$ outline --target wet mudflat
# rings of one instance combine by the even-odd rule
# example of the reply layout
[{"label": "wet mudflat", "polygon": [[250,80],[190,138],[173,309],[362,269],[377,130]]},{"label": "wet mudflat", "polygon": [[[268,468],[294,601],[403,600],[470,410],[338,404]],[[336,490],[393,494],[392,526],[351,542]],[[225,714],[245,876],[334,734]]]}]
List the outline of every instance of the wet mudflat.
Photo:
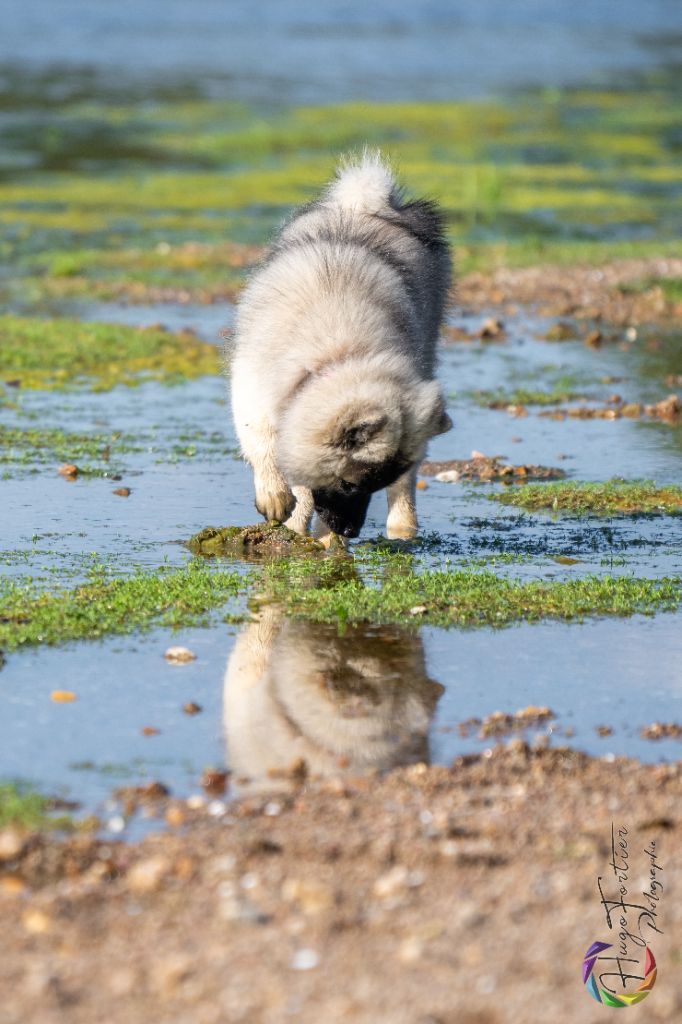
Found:
[{"label": "wet mudflat", "polygon": [[[205,560],[206,567],[241,573],[245,586],[201,627],[168,628],[13,651],[0,675],[2,774],[73,801],[120,830],[120,804],[111,796],[117,787],[160,781],[177,797],[200,793],[203,769],[230,770],[226,795],[282,786],[272,776],[302,759],[314,774],[349,774],[416,761],[449,764],[457,755],[483,749],[496,739],[485,727],[487,716],[541,706],[552,713],[528,729],[516,724],[506,733],[583,750],[598,756],[627,754],[652,762],[679,757],[679,739],[642,740],[643,726],[682,719],[679,614],[512,624],[504,628],[441,629],[419,624],[419,611],[397,626],[295,624],[266,604],[253,623],[249,596],[264,589],[254,579],[263,566],[235,556]],[[490,500],[522,491],[528,467],[545,466],[564,482],[652,479],[663,485],[680,481],[680,426],[674,420],[551,418],[544,412],[606,402],[616,389],[633,402],[655,401],[670,390],[665,380],[675,367],[656,363],[672,351],[671,330],[615,331],[598,349],[584,344],[585,325],[574,322],[563,341],[549,341],[559,320],[523,309],[488,308],[453,312],[441,352],[441,370],[456,429],[435,441],[428,455],[438,466],[469,459],[470,475],[424,473],[419,497],[422,536],[402,554],[412,554],[411,571],[489,571],[513,581],[559,583],[594,575],[658,579],[682,575],[682,517],[672,514],[529,512]],[[83,453],[75,480],[56,472],[69,450],[5,448],[3,559],[5,576],[19,585],[30,576],[45,590],[72,589],[99,573],[112,580],[165,565],[172,571],[193,559],[184,542],[205,527],[253,523],[250,473],[237,457],[226,400],[226,380],[215,374],[169,387],[155,382],[103,391],[28,391],[7,388],[3,422],[9,429],[74,432],[103,439]],[[228,306],[147,308],[98,305],[90,312],[100,320],[191,330],[216,345],[233,315]],[[375,497],[355,558],[361,577],[371,582],[382,528],[383,497]],[[187,665],[169,665],[162,654],[174,642],[188,646],[198,657]],[[517,473],[488,480],[484,454]],[[149,826],[123,816],[130,836]],[[500,337],[486,338],[485,324],[501,322]],[[69,704],[50,699],[54,690],[74,693]]]}]

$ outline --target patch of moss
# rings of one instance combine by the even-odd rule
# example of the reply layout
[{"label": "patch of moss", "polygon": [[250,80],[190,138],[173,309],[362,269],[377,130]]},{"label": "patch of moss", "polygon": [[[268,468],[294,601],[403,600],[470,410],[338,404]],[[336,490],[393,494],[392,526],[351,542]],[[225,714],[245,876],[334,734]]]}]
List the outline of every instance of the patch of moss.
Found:
[{"label": "patch of moss", "polygon": [[41,592],[31,585],[5,580],[0,591],[0,647],[10,651],[23,646],[60,643],[72,640],[93,639],[109,634],[123,634],[157,625],[175,628],[198,624],[211,609],[221,606],[239,591],[241,579],[237,573],[211,571],[205,564],[192,562],[187,567],[176,570],[159,569],[155,572],[141,572],[125,578],[111,579],[96,574],[87,582],[71,590]]},{"label": "patch of moss", "polygon": [[665,298],[673,302],[682,302],[682,279],[678,278],[648,278],[644,280],[623,283],[619,286],[619,290],[624,294],[637,294],[646,292],[659,287]]},{"label": "patch of moss", "polygon": [[9,826],[17,827],[23,830],[54,829],[63,830],[75,828],[75,824],[71,816],[63,814],[55,815],[53,801],[27,786],[9,782],[0,782],[0,829]]},{"label": "patch of moss", "polygon": [[488,496],[491,500],[531,511],[561,511],[579,514],[607,514],[614,513],[637,514],[672,514],[682,512],[682,488],[674,485],[658,486],[653,481],[637,481],[629,482],[616,479],[602,483],[576,482],[525,485],[514,490]]},{"label": "patch of moss", "polygon": [[212,557],[219,556],[228,556],[248,559],[279,558],[296,554],[309,554],[323,551],[323,546],[308,536],[304,537],[280,525],[263,523],[244,527],[206,527],[188,541],[188,548],[193,554]]},{"label": "patch of moss", "polygon": [[428,623],[440,626],[500,626],[519,621],[538,621],[542,619],[580,620],[590,616],[620,616],[676,609],[682,600],[682,581],[676,577],[653,580],[628,577],[586,577],[565,581],[513,581],[492,573],[466,570],[413,572],[407,560],[394,556],[387,559],[387,569],[380,580],[369,584],[358,578],[338,578],[331,564],[285,563],[271,567],[267,576],[271,595],[290,614],[324,622]]},{"label": "patch of moss", "polygon": [[493,409],[505,409],[510,406],[525,406],[529,405],[544,406],[551,406],[585,397],[580,394],[557,386],[548,391],[522,387],[506,392],[501,389],[494,391],[477,391],[474,396],[478,404]]},{"label": "patch of moss", "polygon": [[77,463],[79,475],[106,476],[115,472],[115,461],[122,453],[140,451],[140,447],[115,432],[110,434],[76,434],[56,428],[29,428],[7,427],[0,424],[0,464],[16,466],[33,466],[40,464],[64,462]]},{"label": "patch of moss", "polygon": [[20,107],[8,132],[0,195],[0,249],[16,271],[16,284],[31,297],[85,295],[143,301],[174,291],[202,302],[233,293],[243,272],[236,243],[262,243],[292,206],[310,198],[332,171],[336,154],[367,144],[380,146],[397,164],[412,189],[439,197],[446,211],[448,234],[457,247],[459,272],[542,262],[568,263],[676,253],[682,218],[675,203],[679,175],[675,150],[678,128],[679,76],[672,72],[654,79],[643,78],[619,90],[571,89],[514,96],[497,102],[359,103],[280,110],[269,116],[232,103],[195,99],[113,106],[101,99],[66,101],[60,110],[50,110],[49,132],[35,107]]},{"label": "patch of moss", "polygon": [[221,361],[217,347],[201,341],[189,333],[175,334],[156,328],[139,329],[113,324],[88,323],[69,319],[40,319],[8,315],[0,316],[0,379],[18,380],[23,389],[65,389],[83,384],[97,390],[106,390],[118,384],[135,385],[151,378],[167,384],[218,372]]}]

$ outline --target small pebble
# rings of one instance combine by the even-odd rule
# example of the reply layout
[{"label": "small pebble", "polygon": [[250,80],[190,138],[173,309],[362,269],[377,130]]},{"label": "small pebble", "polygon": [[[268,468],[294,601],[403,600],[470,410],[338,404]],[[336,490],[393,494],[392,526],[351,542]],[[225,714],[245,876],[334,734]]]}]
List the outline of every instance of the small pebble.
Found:
[{"label": "small pebble", "polygon": [[315,951],[309,948],[304,948],[296,951],[292,959],[291,964],[292,969],[297,970],[308,970],[313,969],[319,965],[319,956]]},{"label": "small pebble", "polygon": [[219,770],[211,768],[207,768],[202,772],[201,781],[201,786],[209,795],[216,796],[220,796],[225,792],[228,775],[226,771]]},{"label": "small pebble", "polygon": [[185,647],[181,646],[172,646],[167,649],[164,654],[164,658],[171,664],[184,664],[196,660],[196,656],[192,651]]},{"label": "small pebble", "polygon": [[150,726],[144,726],[141,730],[141,734],[148,737],[154,736],[160,734],[160,730],[158,728]]},{"label": "small pebble", "polygon": [[198,714],[202,711],[202,707],[198,704],[194,702],[189,702],[183,705],[183,712],[188,715],[194,715]]},{"label": "small pebble", "polygon": [[125,487],[119,487],[121,488],[114,489],[112,493],[117,496],[125,497],[129,497],[131,492],[129,488]]},{"label": "small pebble", "polygon": [[70,464],[66,463],[59,466],[57,470],[58,474],[67,479],[75,479],[79,472],[78,467],[74,464]]},{"label": "small pebble", "polygon": [[213,817],[222,817],[226,812],[226,804],[220,800],[212,800],[207,807],[208,814]]},{"label": "small pebble", "polygon": [[76,701],[76,695],[74,692],[65,690],[55,690],[51,692],[51,701],[58,703],[66,703]]},{"label": "small pebble", "polygon": [[120,833],[125,830],[126,824],[125,819],[120,815],[113,815],[107,822],[107,830],[113,833]]}]

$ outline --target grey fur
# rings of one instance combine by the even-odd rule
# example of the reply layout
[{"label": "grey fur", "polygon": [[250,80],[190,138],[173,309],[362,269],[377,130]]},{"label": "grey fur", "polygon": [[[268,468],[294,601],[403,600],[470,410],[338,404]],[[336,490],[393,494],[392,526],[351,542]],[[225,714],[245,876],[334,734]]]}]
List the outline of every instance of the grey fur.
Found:
[{"label": "grey fur", "polygon": [[389,534],[393,514],[395,535],[413,535],[416,528],[414,509],[414,467],[423,458],[428,438],[450,426],[434,376],[438,335],[450,279],[450,258],[438,206],[427,200],[406,201],[389,168],[375,155],[366,154],[357,162],[344,164],[321,198],[297,211],[275,239],[262,265],[255,271],[239,305],[232,382],[233,412],[244,455],[254,467],[257,507],[267,518],[283,520],[294,511],[288,524],[301,531],[307,528],[313,506],[328,529],[351,537],[359,532],[371,491],[389,488]]}]

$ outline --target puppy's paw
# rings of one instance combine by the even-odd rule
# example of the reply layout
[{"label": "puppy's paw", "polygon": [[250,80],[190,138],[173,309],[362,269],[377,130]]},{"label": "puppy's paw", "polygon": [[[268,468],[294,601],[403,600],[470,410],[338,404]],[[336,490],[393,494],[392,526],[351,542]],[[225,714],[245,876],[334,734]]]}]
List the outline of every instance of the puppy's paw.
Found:
[{"label": "puppy's paw", "polygon": [[397,519],[387,521],[386,530],[386,535],[388,539],[395,540],[413,540],[418,531],[418,525],[415,519]]},{"label": "puppy's paw", "polygon": [[296,498],[283,480],[276,488],[267,488],[256,486],[256,508],[268,522],[273,521],[283,523],[292,513],[296,504]]}]

